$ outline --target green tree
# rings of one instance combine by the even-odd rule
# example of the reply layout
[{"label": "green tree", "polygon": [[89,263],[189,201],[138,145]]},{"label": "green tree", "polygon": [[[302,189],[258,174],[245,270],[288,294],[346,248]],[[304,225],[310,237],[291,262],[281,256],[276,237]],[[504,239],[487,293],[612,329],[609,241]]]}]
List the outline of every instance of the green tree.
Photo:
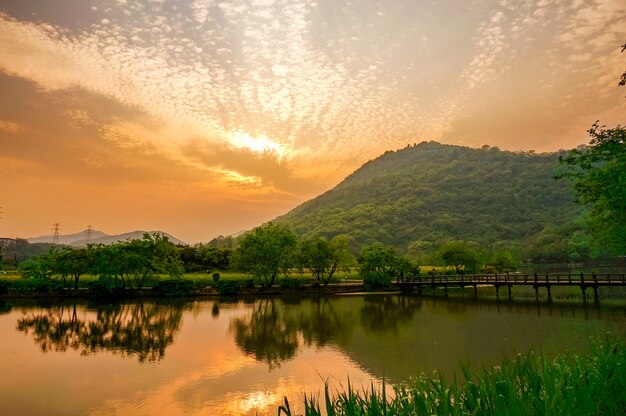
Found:
[{"label": "green tree", "polygon": [[341,267],[348,267],[354,263],[354,257],[350,251],[348,238],[344,235],[340,235],[333,238],[330,242],[323,237],[303,241],[301,245],[301,256],[305,267],[309,268],[318,281],[326,285],[330,282],[335,272]]},{"label": "green tree", "polygon": [[597,240],[610,249],[614,254],[621,255],[626,254],[626,127],[619,125],[614,128],[607,129],[596,122],[588,132],[591,137],[589,145],[580,147],[559,158],[560,163],[564,170],[556,178],[570,178],[573,182],[578,202],[591,206],[590,217],[591,230]]},{"label": "green tree", "polygon": [[183,268],[176,247],[171,244],[165,235],[145,233],[143,238],[116,243],[109,246],[98,246],[94,248],[96,250],[94,264],[94,270],[103,277],[114,280],[117,286],[141,288],[148,279],[162,274],[166,274],[176,278],[182,277]]},{"label": "green tree", "polygon": [[297,237],[292,231],[284,226],[269,222],[243,235],[235,253],[236,257],[235,261],[239,269],[260,280],[264,286],[271,286],[279,274],[288,274],[290,269],[294,264],[294,255],[297,244]]},{"label": "green tree", "polygon": [[471,272],[475,272],[482,263],[482,258],[481,253],[476,243],[459,240],[452,240],[443,244],[439,249],[439,254],[445,265],[453,267],[457,273]]},{"label": "green tree", "polygon": [[396,264],[396,256],[393,247],[386,247],[381,244],[374,244],[372,245],[364,246],[361,251],[358,261],[360,265],[360,274],[363,279],[365,287],[369,290],[373,289],[389,287],[393,277],[394,268]]}]

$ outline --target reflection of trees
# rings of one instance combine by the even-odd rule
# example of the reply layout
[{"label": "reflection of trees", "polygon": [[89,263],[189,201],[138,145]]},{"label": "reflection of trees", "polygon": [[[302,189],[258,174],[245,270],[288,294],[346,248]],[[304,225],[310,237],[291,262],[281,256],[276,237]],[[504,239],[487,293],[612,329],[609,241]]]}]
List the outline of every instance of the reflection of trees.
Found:
[{"label": "reflection of trees", "polygon": [[245,354],[252,355],[259,361],[265,361],[272,369],[282,362],[294,357],[298,346],[298,340],[296,328],[290,323],[285,320],[284,310],[278,306],[274,299],[264,299],[255,303],[252,310],[252,314],[247,318],[236,318],[231,322],[230,326],[235,335],[235,341]]},{"label": "reflection of trees", "polygon": [[374,331],[385,332],[391,331],[396,332],[400,323],[408,322],[413,318],[414,314],[421,306],[421,301],[418,297],[387,295],[377,295],[375,296],[369,296],[364,298],[365,303],[361,311],[361,323],[364,328]]},{"label": "reflection of trees", "polygon": [[311,307],[307,309],[303,308],[299,309],[299,314],[295,317],[297,322],[297,327],[301,332],[306,345],[312,345],[323,346],[328,344],[337,339],[338,335],[346,335],[351,334],[354,327],[354,322],[353,315],[349,312],[342,314],[338,313],[333,302],[326,298],[317,298],[311,301]]},{"label": "reflection of trees", "polygon": [[52,307],[40,312],[28,314],[18,320],[17,330],[27,333],[31,332],[36,342],[43,352],[54,351],[78,350],[81,354],[86,355],[105,350],[124,356],[137,355],[139,361],[157,361],[164,357],[165,350],[173,341],[174,334],[179,330],[183,309],[181,305],[163,305],[151,303],[108,305],[97,310],[95,320],[88,320],[78,314],[76,304]]},{"label": "reflection of trees", "polygon": [[288,304],[282,300],[266,299],[255,301],[248,316],[234,318],[230,324],[230,329],[234,335],[236,344],[246,354],[253,356],[259,361],[266,362],[271,369],[295,356],[301,344],[306,346],[345,345],[350,343],[350,339],[356,327],[360,324],[366,332],[376,332],[397,331],[400,325],[413,319],[422,302],[418,297],[390,295],[378,295],[361,298],[347,299],[320,298],[301,300],[293,304]]},{"label": "reflection of trees", "polygon": [[348,335],[352,333],[354,320],[351,312],[342,314],[337,312],[332,301],[325,298],[321,298],[310,301],[299,302],[293,305],[286,305],[281,301],[276,301],[272,299],[264,299],[256,302],[252,309],[252,313],[247,318],[236,318],[231,321],[231,330],[234,334],[236,343],[244,353],[254,356],[258,361],[263,361],[273,368],[294,357],[301,342],[308,346],[313,345],[322,346],[330,343],[337,339],[339,335]]}]

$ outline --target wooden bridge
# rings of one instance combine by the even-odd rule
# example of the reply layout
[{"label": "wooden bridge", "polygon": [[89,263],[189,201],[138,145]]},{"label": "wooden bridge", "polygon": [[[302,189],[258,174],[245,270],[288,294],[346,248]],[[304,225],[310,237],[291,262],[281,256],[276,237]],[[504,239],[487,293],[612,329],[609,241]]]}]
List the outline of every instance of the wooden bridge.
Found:
[{"label": "wooden bridge", "polygon": [[512,299],[511,287],[516,286],[530,286],[534,288],[537,302],[539,298],[539,288],[547,289],[548,302],[552,301],[551,287],[559,287],[578,286],[582,292],[583,302],[587,302],[586,292],[588,288],[593,289],[595,302],[599,303],[598,291],[599,287],[626,287],[626,274],[599,274],[593,273],[587,274],[583,273],[577,274],[529,274],[508,273],[504,274],[476,274],[454,275],[424,276],[413,276],[398,280],[392,284],[403,291],[416,291],[421,294],[423,288],[443,288],[447,292],[448,287],[474,287],[474,297],[477,298],[477,287],[482,286],[491,286],[495,287],[497,299],[500,294],[500,288],[504,287],[508,288],[508,298]]}]

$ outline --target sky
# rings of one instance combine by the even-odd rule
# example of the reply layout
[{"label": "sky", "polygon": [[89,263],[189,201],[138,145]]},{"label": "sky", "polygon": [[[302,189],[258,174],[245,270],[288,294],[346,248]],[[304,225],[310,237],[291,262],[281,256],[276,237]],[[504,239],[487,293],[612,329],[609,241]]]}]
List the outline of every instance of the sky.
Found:
[{"label": "sky", "polygon": [[199,242],[249,229],[284,213],[331,188],[364,163],[383,153],[425,140],[476,147],[487,144],[504,150],[545,152],[572,148],[589,141],[586,131],[596,119],[609,126],[626,122],[626,91],[616,86],[626,66],[626,53],[619,53],[626,40],[626,5],[623,0],[452,1],[386,0],[0,0],[0,236],[27,237],[51,233],[52,223],[61,223],[61,234],[82,231],[89,225],[110,234],[138,230],[164,230],[187,242]]}]

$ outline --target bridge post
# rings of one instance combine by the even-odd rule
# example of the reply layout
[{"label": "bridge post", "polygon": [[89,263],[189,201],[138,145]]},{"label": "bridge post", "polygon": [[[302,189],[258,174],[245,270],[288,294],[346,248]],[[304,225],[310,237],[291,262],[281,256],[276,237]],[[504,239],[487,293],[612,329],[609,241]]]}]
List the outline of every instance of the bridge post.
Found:
[{"label": "bridge post", "polygon": [[496,293],[496,298],[499,302],[499,290],[500,286],[497,284],[495,285]]},{"label": "bridge post", "polygon": [[581,285],[581,287],[583,298],[583,303],[585,304],[587,303],[586,294],[586,287],[585,285]]},{"label": "bridge post", "polygon": [[598,289],[597,285],[595,285],[593,286],[594,292],[594,300],[595,304],[599,304]]},{"label": "bridge post", "polygon": [[512,299],[511,284],[508,284],[508,289],[509,301],[513,300]]},{"label": "bridge post", "polygon": [[474,299],[477,299],[477,284],[475,283],[473,284],[474,292]]},{"label": "bridge post", "polygon": [[552,302],[551,291],[551,287],[548,283],[546,286],[547,287],[548,299],[548,303],[551,303]]},{"label": "bridge post", "polygon": [[[535,283],[534,287],[536,298],[536,302],[539,302],[539,295],[538,290],[539,286],[536,284]],[[536,278],[536,273],[535,276]]]}]

